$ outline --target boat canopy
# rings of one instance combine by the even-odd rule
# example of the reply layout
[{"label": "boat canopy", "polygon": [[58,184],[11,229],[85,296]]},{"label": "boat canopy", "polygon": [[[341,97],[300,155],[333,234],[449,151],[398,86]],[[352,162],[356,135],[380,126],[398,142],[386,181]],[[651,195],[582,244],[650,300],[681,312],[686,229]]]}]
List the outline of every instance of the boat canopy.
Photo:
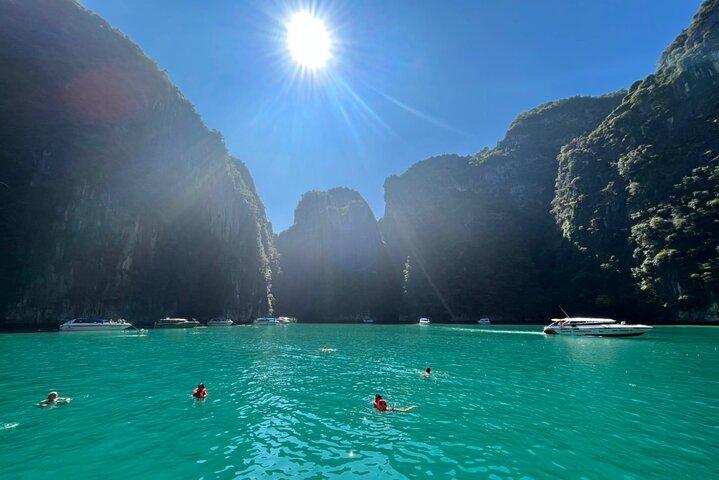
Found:
[{"label": "boat canopy", "polygon": [[616,321],[612,319],[606,318],[577,317],[576,317],[571,317],[573,318],[551,319],[552,323],[567,324],[601,324],[616,323]]},{"label": "boat canopy", "polygon": [[67,323],[71,323],[78,324],[76,323],[95,324],[108,323],[112,321],[112,320],[104,318],[99,317],[95,317],[89,318],[86,317],[82,318],[78,318],[74,319]]}]

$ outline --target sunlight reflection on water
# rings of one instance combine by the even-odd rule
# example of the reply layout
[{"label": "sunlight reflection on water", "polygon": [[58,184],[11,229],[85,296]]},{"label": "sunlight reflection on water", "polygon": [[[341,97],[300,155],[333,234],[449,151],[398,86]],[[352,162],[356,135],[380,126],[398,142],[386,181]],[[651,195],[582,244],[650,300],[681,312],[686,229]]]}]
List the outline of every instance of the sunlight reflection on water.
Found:
[{"label": "sunlight reflection on water", "polygon": [[[540,478],[583,475],[589,478],[716,478],[716,427],[719,423],[718,329],[657,329],[641,339],[547,338],[533,327],[387,326],[293,325],[181,331],[150,331],[146,336],[50,334],[0,335],[0,387],[14,395],[0,397],[0,473],[5,478],[23,476],[35,478],[104,477],[304,478],[331,477],[410,478],[445,477]],[[33,406],[52,388],[75,398],[72,404],[48,411]],[[371,409],[373,394],[382,393],[392,405],[417,405],[415,412],[380,414]],[[191,391],[200,380],[208,385],[209,397],[203,403],[190,398]],[[50,451],[37,438],[59,438]],[[430,364],[434,375],[426,380],[419,373]]]}]

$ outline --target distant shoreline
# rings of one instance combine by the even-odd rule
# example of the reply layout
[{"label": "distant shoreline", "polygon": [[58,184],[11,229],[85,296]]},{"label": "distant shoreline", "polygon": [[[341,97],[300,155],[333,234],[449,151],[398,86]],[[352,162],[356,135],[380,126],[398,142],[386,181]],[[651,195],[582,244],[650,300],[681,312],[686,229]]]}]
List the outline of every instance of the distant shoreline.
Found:
[{"label": "distant shoreline", "polygon": [[[546,326],[547,322],[521,323],[494,323],[489,325],[485,325],[474,323],[433,322],[430,326],[475,326],[490,329],[498,327]],[[338,326],[365,325],[370,328],[373,326],[395,326],[399,325],[410,326],[414,326],[418,324],[402,322],[364,324],[360,322],[299,322],[296,324],[309,325],[329,325]],[[59,332],[59,325],[54,327],[27,328],[22,326],[14,327],[0,326],[0,334],[25,333],[48,333]],[[712,323],[694,323],[688,324],[660,323],[648,324],[657,327],[719,327],[719,323],[716,322]],[[155,330],[152,324],[138,324],[133,324],[133,326],[139,329],[144,329]],[[234,325],[239,327],[244,326],[253,326],[252,322]],[[135,331],[133,329],[128,329],[118,333]],[[168,330],[161,327],[159,330]],[[207,327],[203,324],[202,326],[197,328]],[[85,333],[97,333],[95,332],[82,332]],[[273,326],[267,326],[267,328],[273,328]],[[184,330],[194,330],[192,329],[181,329]]]}]

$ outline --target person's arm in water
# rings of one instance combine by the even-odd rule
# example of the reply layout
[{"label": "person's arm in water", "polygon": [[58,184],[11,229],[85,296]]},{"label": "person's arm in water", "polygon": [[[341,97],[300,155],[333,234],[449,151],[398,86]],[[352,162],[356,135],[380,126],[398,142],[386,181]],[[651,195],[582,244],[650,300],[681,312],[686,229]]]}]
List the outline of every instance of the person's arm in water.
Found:
[{"label": "person's arm in water", "polygon": [[68,397],[58,397],[53,400],[45,399],[36,404],[40,407],[49,407],[57,405],[68,404],[71,402],[72,398]]},{"label": "person's arm in water", "polygon": [[410,412],[417,408],[417,407],[413,405],[411,406],[406,407],[392,406],[388,407],[387,411],[392,411],[400,413],[405,413]]}]

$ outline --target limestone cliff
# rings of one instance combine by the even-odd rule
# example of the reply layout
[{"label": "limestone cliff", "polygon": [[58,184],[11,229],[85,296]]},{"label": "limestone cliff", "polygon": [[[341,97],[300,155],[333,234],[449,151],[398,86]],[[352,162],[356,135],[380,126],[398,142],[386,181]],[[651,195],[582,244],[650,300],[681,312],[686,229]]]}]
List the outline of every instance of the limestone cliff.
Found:
[{"label": "limestone cliff", "polygon": [[393,320],[397,288],[393,286],[393,280],[375,217],[367,203],[356,191],[345,188],[338,188],[327,191],[314,191],[304,194],[295,211],[294,225],[280,234],[277,240],[281,270],[277,282],[278,312],[295,316],[301,321],[357,321],[369,318],[376,320]]},{"label": "limestone cliff", "polygon": [[588,253],[598,258],[607,274],[631,279],[645,296],[662,307],[666,316],[678,321],[719,321],[719,120],[719,0],[708,0],[703,3],[688,29],[681,33],[663,54],[657,71],[633,85],[619,107],[591,132],[568,145],[561,154],[554,204],[554,213],[566,237]]},{"label": "limestone cliff", "polygon": [[385,184],[386,211],[381,226],[384,238],[391,250],[396,267],[403,275],[403,315],[411,320],[423,315],[439,320],[471,321],[485,314],[506,321],[538,320],[556,311],[558,302],[568,307],[583,304],[594,305],[597,294],[588,284],[586,291],[578,286],[576,277],[587,274],[585,267],[573,272],[568,263],[582,264],[562,240],[550,213],[557,167],[556,157],[561,147],[574,138],[593,129],[620,101],[622,93],[596,98],[578,97],[543,105],[518,116],[503,139],[497,146],[470,157],[450,155],[432,158],[414,165],[402,175],[388,178]]},{"label": "limestone cliff", "polygon": [[3,233],[0,243],[0,318],[5,326],[49,326],[80,314],[119,315],[135,321],[150,321],[164,315],[207,316],[226,313],[243,320],[271,309],[271,279],[275,258],[271,229],[246,166],[229,155],[219,133],[207,130],[195,110],[159,68],[136,45],[97,16],[70,0],[3,0],[0,4],[0,219]]}]

